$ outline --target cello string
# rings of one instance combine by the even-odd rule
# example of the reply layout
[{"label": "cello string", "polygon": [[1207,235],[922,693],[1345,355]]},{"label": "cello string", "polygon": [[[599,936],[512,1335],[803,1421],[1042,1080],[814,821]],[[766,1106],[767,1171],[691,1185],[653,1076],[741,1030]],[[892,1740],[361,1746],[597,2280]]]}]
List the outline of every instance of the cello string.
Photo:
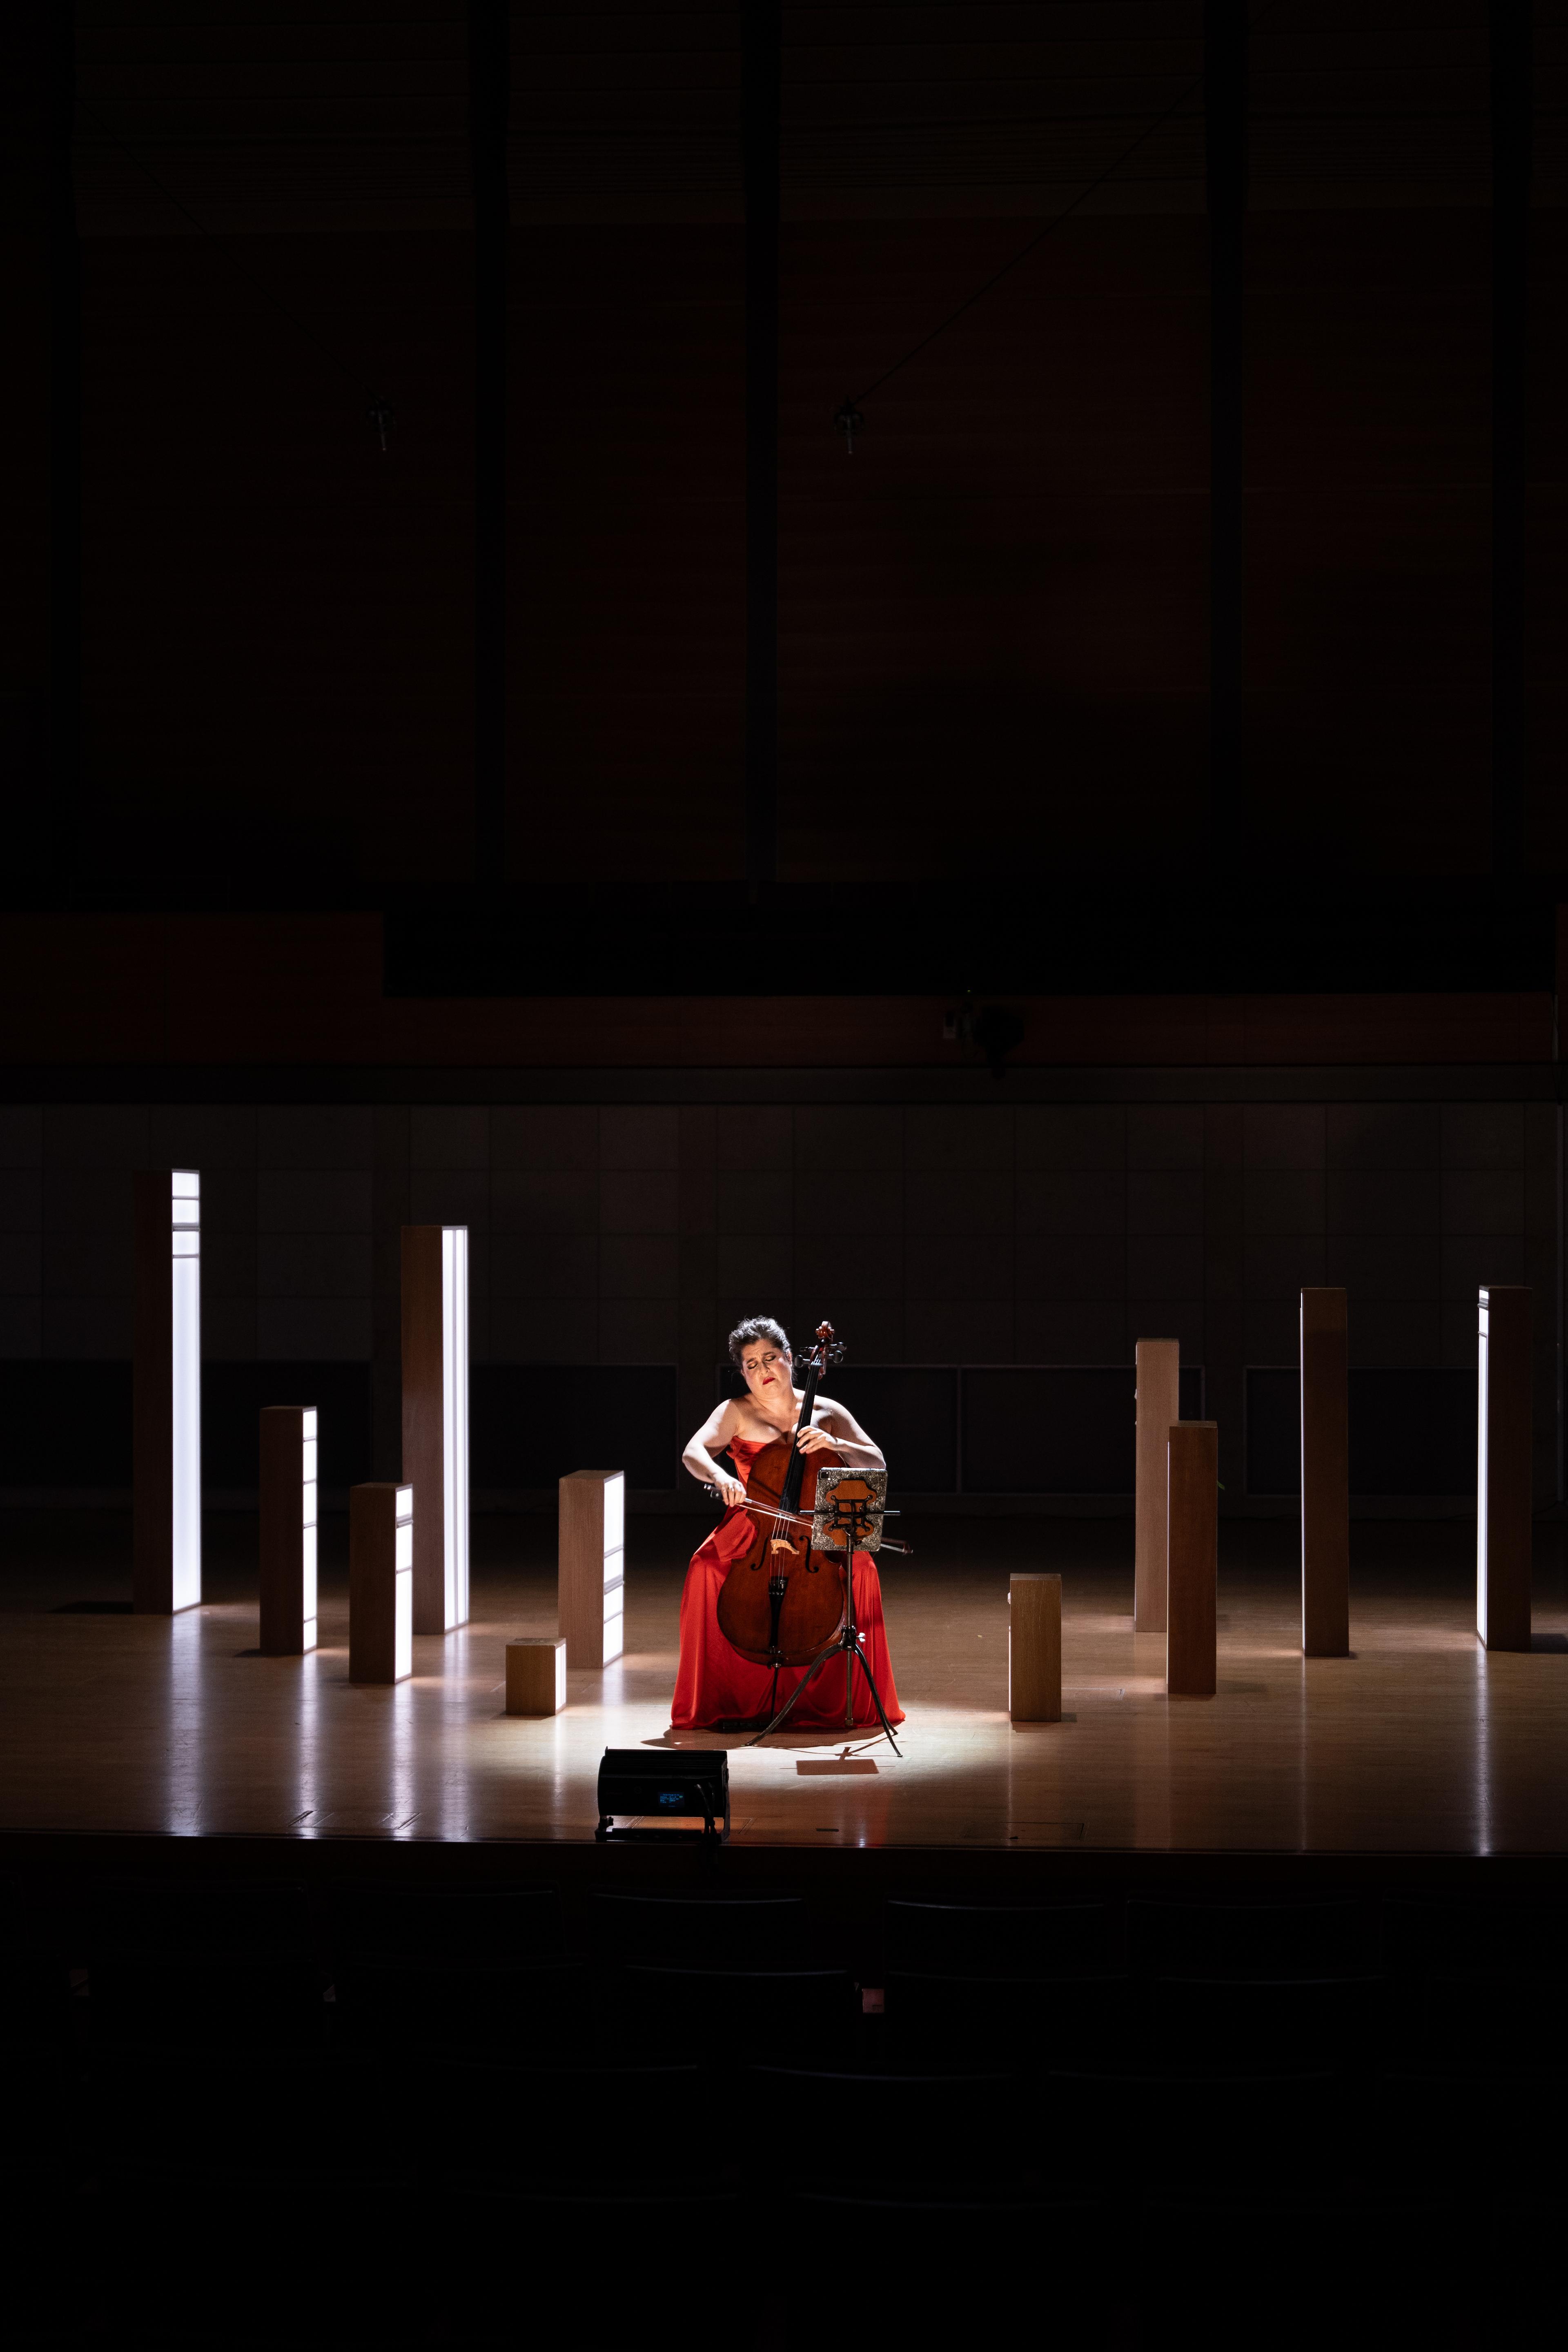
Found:
[{"label": "cello string", "polygon": [[[778,1507],[752,1506],[758,1516],[770,1517],[776,1527],[786,1520],[794,1526],[811,1527],[815,1522],[811,1517],[798,1513],[786,1514]],[[899,1540],[883,1536],[879,1549],[903,1553],[911,1549]],[[721,1501],[717,1488],[710,1486],[708,1492]]]}]

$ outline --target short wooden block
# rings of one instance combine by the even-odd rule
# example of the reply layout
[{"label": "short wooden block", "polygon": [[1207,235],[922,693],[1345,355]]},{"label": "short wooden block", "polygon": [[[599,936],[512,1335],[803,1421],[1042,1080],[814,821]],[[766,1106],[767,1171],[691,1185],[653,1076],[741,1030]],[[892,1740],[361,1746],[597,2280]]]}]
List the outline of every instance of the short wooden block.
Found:
[{"label": "short wooden block", "polygon": [[1217,1423],[1206,1422],[1176,1424],[1168,1432],[1167,1551],[1167,1690],[1170,1695],[1209,1696],[1216,1692],[1217,1593]]},{"label": "short wooden block", "polygon": [[1180,1420],[1180,1343],[1173,1339],[1139,1339],[1136,1343],[1135,1574],[1133,1620],[1135,1632],[1163,1632],[1166,1627],[1166,1455],[1169,1429]]},{"label": "short wooden block", "polygon": [[519,1637],[507,1643],[505,1660],[506,1713],[515,1716],[547,1717],[560,1712],[566,1701],[567,1642],[563,1636],[540,1638]]},{"label": "short wooden block", "polygon": [[1311,1288],[1300,1291],[1300,1339],[1302,1620],[1302,1650],[1308,1656],[1343,1656],[1349,1654],[1349,1509],[1347,1296],[1343,1288]]},{"label": "short wooden block", "polygon": [[1479,1367],[1477,1622],[1480,1641],[1491,1650],[1529,1651],[1531,1634],[1532,1427],[1531,1293],[1526,1286],[1490,1286],[1479,1291]]},{"label": "short wooden block", "polygon": [[350,1680],[354,1683],[392,1684],[406,1677],[412,1671],[414,1561],[414,1490],[411,1486],[375,1482],[356,1486],[350,1490]]},{"label": "short wooden block", "polygon": [[560,1632],[567,1641],[574,1668],[600,1667],[620,1656],[623,1650],[625,1477],[621,1471],[581,1470],[559,1481],[558,1565]]},{"label": "short wooden block", "polygon": [[1009,1585],[1009,1712],[1014,1722],[1056,1722],[1061,1719],[1061,1575],[1053,1573],[1013,1573]]}]

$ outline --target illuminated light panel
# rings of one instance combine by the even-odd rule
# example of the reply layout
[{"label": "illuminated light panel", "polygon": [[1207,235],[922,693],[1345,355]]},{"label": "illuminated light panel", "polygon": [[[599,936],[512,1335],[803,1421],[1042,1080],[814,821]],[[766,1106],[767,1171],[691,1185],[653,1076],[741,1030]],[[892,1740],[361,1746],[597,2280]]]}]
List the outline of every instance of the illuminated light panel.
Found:
[{"label": "illuminated light panel", "polygon": [[404,1486],[395,1492],[394,1680],[402,1680],[412,1673],[413,1569],[413,1531],[414,1489]]},{"label": "illuminated light panel", "polygon": [[171,1607],[176,1612],[198,1604],[202,1599],[200,1245],[200,1179],[197,1171],[178,1171],[171,1172],[172,1408]]},{"label": "illuminated light panel", "polygon": [[1480,1642],[1486,1645],[1489,1634],[1488,1549],[1489,1507],[1489,1302],[1487,1289],[1479,1291],[1478,1377],[1479,1416],[1477,1468],[1478,1474],[1477,1627]]},{"label": "illuminated light panel", "polygon": [[302,1493],[301,1575],[302,1647],[305,1653],[315,1649],[318,1641],[318,1412],[308,1408],[301,1414]]},{"label": "illuminated light panel", "polygon": [[444,1618],[447,1630],[467,1622],[469,1612],[468,1234],[467,1226],[442,1227],[442,1317],[444,1557]]},{"label": "illuminated light panel", "polygon": [[621,1473],[604,1482],[604,1634],[603,1661],[606,1664],[622,1656],[624,1650],[624,1566],[625,1478]]}]

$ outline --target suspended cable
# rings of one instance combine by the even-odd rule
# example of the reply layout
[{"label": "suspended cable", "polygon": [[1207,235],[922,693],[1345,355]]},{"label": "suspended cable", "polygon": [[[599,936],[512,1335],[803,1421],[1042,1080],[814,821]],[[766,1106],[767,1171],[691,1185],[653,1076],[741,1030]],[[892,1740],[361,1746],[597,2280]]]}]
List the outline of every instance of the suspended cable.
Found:
[{"label": "suspended cable", "polygon": [[[998,285],[1127,163],[1141,147],[1203,89],[1204,75],[1201,71],[1183,87],[1173,100],[1140,131],[1128,146],[1015,254],[899,359],[862,390],[847,395],[834,417],[835,425],[845,435],[848,451],[852,455],[854,437],[865,425],[860,405],[917,357]],[[1276,6],[1260,10],[1252,28],[1256,32],[1264,18],[1277,14]],[[1277,0],[1277,6],[1287,5],[1287,0]]]},{"label": "suspended cable", "polygon": [[[989,278],[897,361],[861,391],[848,396],[844,408],[852,412],[917,357],[1025,260],[1119,170],[1153,133],[1165,124],[1202,87],[1202,75],[1188,83],[1161,114],[1152,120],[1105,169]],[[844,430],[844,413],[841,409],[837,420]]]}]

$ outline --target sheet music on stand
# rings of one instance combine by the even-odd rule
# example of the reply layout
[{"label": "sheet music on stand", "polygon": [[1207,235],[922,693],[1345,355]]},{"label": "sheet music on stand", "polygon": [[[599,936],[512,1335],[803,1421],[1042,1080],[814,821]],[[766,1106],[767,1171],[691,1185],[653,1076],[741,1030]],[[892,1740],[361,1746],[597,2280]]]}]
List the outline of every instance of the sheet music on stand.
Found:
[{"label": "sheet music on stand", "polygon": [[831,1466],[817,1470],[811,1543],[813,1549],[830,1550],[847,1549],[873,1553],[880,1549],[885,1517],[888,1473],[884,1470],[863,1470],[848,1466]]}]

